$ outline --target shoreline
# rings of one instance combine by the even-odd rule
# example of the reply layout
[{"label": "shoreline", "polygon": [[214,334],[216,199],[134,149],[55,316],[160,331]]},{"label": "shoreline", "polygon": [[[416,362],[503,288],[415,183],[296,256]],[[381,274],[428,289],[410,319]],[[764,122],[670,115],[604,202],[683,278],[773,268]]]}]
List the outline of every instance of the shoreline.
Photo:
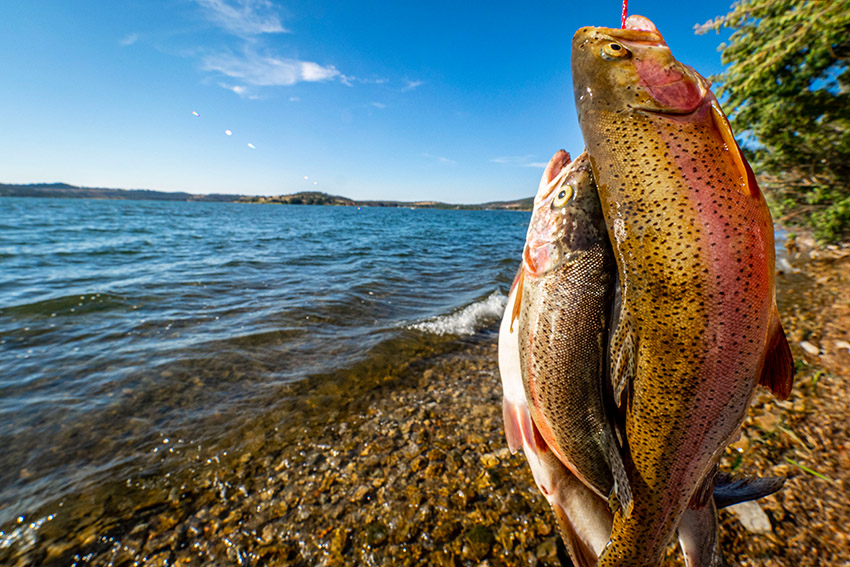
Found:
[{"label": "shoreline", "polygon": [[[32,530],[21,529],[17,538],[8,530],[0,550],[0,562],[11,565],[233,565],[560,565],[563,552],[554,520],[521,455],[510,455],[503,434],[495,333],[490,329],[449,352],[412,361],[398,375],[376,380],[377,386],[340,410],[326,413],[321,396],[313,399],[306,413],[316,417],[283,434],[278,431],[273,412],[245,429],[239,450],[226,454],[197,453],[193,466],[173,478],[136,478],[132,483],[93,488]],[[794,390],[786,403],[776,399],[760,388],[744,424],[742,438],[726,451],[720,470],[787,477],[785,488],[757,503],[771,524],[767,533],[750,533],[733,510],[720,511],[722,547],[730,564],[769,566],[843,565],[850,560],[850,538],[840,530],[850,516],[850,431],[846,417],[846,400],[850,394],[850,349],[836,346],[850,337],[850,256],[841,251],[806,248],[789,254],[791,269],[776,277],[781,316],[798,367]],[[671,545],[667,565],[682,565],[677,549]],[[818,355],[803,351],[803,341],[818,349]]]}]

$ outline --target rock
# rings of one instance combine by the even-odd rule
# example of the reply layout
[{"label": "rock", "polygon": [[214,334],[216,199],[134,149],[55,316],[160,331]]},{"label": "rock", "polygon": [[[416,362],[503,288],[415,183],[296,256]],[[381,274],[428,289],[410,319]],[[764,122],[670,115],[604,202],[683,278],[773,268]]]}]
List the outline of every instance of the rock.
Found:
[{"label": "rock", "polygon": [[481,464],[486,468],[491,468],[497,466],[499,463],[499,458],[493,453],[488,453],[481,456],[480,459]]},{"label": "rock", "polygon": [[350,530],[343,528],[338,528],[333,531],[330,543],[330,552],[335,555],[342,555],[345,551],[348,545],[350,537]]},{"label": "rock", "polygon": [[729,509],[738,519],[741,523],[750,533],[765,534],[772,532],[772,526],[767,515],[758,503],[754,501],[748,501],[729,507]]},{"label": "rock", "polygon": [[355,492],[353,497],[353,501],[357,502],[361,502],[365,500],[370,491],[369,487],[365,486],[359,486]]},{"label": "rock", "polygon": [[807,353],[814,356],[820,356],[820,349],[816,346],[808,341],[804,341],[799,342],[800,347]]},{"label": "rock", "polygon": [[366,525],[365,530],[365,540],[367,545],[371,548],[377,547],[382,545],[387,541],[388,533],[387,526],[378,521],[374,521]]},{"label": "rock", "polygon": [[431,537],[436,544],[442,545],[451,540],[460,532],[461,527],[459,523],[455,521],[447,521],[441,523],[435,528],[431,534]]},{"label": "rock", "polygon": [[156,554],[148,558],[144,563],[146,566],[155,567],[166,567],[171,564],[169,560],[170,553],[168,551],[164,551]]},{"label": "rock", "polygon": [[779,415],[775,413],[765,413],[765,414],[754,417],[753,422],[761,429],[766,432],[770,432],[775,430],[779,424],[781,419]]},{"label": "rock", "polygon": [[492,531],[486,526],[479,524],[472,527],[465,536],[465,543],[462,554],[464,559],[479,561],[483,560],[490,552],[495,541],[495,537]]},{"label": "rock", "polygon": [[551,537],[546,539],[536,547],[535,554],[540,561],[551,564],[558,564],[559,562],[557,551],[557,537]]}]

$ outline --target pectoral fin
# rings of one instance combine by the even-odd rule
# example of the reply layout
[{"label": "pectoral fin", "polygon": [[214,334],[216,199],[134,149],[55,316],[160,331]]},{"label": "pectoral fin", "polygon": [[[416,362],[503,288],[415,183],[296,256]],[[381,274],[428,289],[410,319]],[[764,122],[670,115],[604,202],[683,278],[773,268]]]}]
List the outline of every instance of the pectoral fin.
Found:
[{"label": "pectoral fin", "polygon": [[511,291],[515,293],[515,297],[511,314],[509,332],[514,333],[514,322],[519,319],[521,311],[523,286],[525,275],[525,270],[521,269],[517,276],[513,285],[514,289]]},{"label": "pectoral fin", "polygon": [[503,416],[506,439],[511,453],[516,453],[522,446],[522,427],[518,420],[518,413],[513,405],[507,399],[503,399]]},{"label": "pectoral fin", "polygon": [[712,100],[711,105],[711,113],[714,125],[719,132],[723,141],[731,155],[742,181],[741,192],[751,197],[758,197],[760,194],[760,190],[755,179],[753,172],[746,160],[735,138],[727,117],[720,107],[716,100]]},{"label": "pectoral fin", "polygon": [[780,399],[787,399],[790,394],[793,384],[794,368],[792,354],[777,314],[775,310],[772,319],[771,331],[767,341],[764,362],[759,383],[769,389]]}]

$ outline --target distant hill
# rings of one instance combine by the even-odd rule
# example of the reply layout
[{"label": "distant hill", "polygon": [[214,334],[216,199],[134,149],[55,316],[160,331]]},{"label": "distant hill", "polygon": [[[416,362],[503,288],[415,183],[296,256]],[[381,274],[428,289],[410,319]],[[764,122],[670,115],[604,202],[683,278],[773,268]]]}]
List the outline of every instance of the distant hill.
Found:
[{"label": "distant hill", "polygon": [[511,201],[500,201],[481,204],[451,204],[434,201],[422,201],[410,202],[400,201],[366,200],[356,201],[350,198],[318,192],[301,192],[292,194],[273,196],[249,196],[230,194],[217,194],[199,195],[182,192],[169,192],[140,189],[121,189],[80,187],[62,183],[41,183],[37,184],[0,184],[0,197],[86,198],[92,199],[145,200],[235,202],[269,204],[392,207],[477,210],[491,209],[518,210],[531,211],[533,197]]},{"label": "distant hill", "polygon": [[121,189],[79,187],[63,183],[44,183],[40,184],[0,184],[0,196],[19,197],[74,198],[133,200],[201,201],[231,202],[239,200],[242,196],[221,194],[199,195],[182,192],[168,192],[143,189],[133,189],[129,190]]},{"label": "distant hill", "polygon": [[533,203],[533,197],[510,201],[499,201],[480,204],[452,204],[435,201],[414,201],[362,200],[358,201],[345,197],[318,192],[299,192],[299,193],[275,196],[242,197],[241,202],[268,204],[298,204],[344,206],[360,206],[383,207],[479,210],[503,209],[510,210],[523,210],[530,211]]}]

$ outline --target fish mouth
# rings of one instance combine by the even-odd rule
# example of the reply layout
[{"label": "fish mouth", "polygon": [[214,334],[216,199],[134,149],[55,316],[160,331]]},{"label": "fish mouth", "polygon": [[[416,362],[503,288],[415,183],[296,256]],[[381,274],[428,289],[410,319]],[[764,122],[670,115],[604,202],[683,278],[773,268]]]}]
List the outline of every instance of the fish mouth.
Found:
[{"label": "fish mouth", "polygon": [[684,117],[696,114],[705,101],[704,97],[693,109],[687,110],[668,109],[662,110],[653,109],[645,107],[633,105],[629,105],[630,109],[647,114],[659,116],[665,116],[674,115],[678,117]]}]

